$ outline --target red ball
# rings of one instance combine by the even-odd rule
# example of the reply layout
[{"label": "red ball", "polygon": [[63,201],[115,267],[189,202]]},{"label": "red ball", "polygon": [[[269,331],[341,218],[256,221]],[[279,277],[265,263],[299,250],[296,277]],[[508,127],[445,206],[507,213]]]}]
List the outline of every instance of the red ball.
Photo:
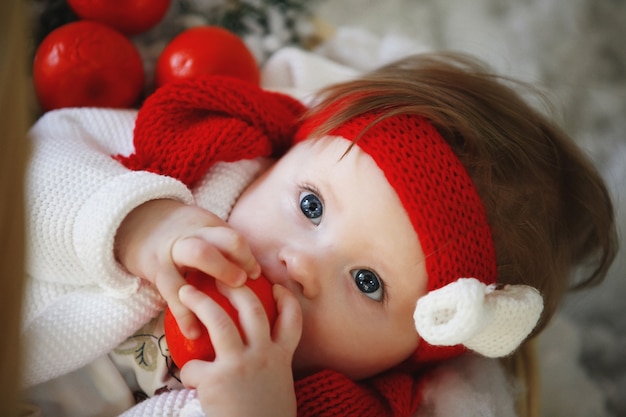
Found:
[{"label": "red ball", "polygon": [[50,33],[41,43],[36,52],[33,65],[33,80],[36,94],[43,109],[48,110],[66,107],[84,107],[88,106],[122,108],[132,107],[138,100],[144,87],[144,74],[142,60],[136,47],[122,34],[100,23],[88,21],[78,21],[61,26]]},{"label": "red ball", "polygon": [[233,33],[220,27],[212,26],[202,26],[186,30],[178,35],[168,44],[159,57],[156,65],[155,76],[155,83],[158,88],[167,83],[197,76],[209,74],[235,77],[258,85],[260,81],[259,67],[252,53],[241,39]]},{"label": "red ball", "polygon": [[[183,336],[177,323],[169,308],[166,308],[164,319],[164,325],[165,335],[171,357],[174,363],[181,369],[189,360],[198,359],[208,361],[213,361],[216,355],[209,335],[206,328],[202,327],[202,334],[198,339],[190,340]],[[238,317],[238,312],[223,294],[218,291],[215,279],[201,272],[195,270],[188,272],[185,276],[188,283],[193,285],[199,290],[210,296],[214,300],[223,308],[236,324],[242,337],[243,336]],[[255,293],[261,302],[267,315],[270,326],[274,325],[278,314],[272,291],[272,285],[265,277],[261,276],[254,280],[248,279],[245,284]]]},{"label": "red ball", "polygon": [[77,15],[83,19],[96,21],[107,25],[127,35],[133,35],[141,33],[151,28],[160,22],[165,15],[170,5],[170,0],[67,0],[69,5]]}]

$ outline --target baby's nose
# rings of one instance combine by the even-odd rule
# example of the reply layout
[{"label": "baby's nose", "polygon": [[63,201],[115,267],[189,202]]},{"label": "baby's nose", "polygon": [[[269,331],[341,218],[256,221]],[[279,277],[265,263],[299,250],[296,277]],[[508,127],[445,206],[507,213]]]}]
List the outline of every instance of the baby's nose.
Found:
[{"label": "baby's nose", "polygon": [[286,248],[280,253],[280,260],[286,269],[289,280],[296,283],[300,288],[303,295],[308,298],[313,298],[319,294],[320,288],[320,282],[319,278],[321,270],[319,264],[320,258],[308,252],[296,249]]}]

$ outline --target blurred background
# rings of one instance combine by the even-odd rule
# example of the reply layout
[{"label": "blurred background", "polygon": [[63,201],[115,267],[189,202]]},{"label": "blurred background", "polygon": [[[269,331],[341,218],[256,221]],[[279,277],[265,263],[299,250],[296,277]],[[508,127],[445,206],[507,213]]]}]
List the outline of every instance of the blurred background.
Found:
[{"label": "blurred background", "polygon": [[[554,105],[553,115],[593,158],[609,185],[615,199],[621,236],[626,235],[626,0],[384,0],[302,0],[240,0],[173,0],[163,21],[151,30],[132,38],[143,58],[148,89],[157,56],[174,35],[186,28],[202,24],[219,24],[239,33],[261,64],[275,51],[286,45],[297,45],[359,70],[367,70],[410,53],[442,49],[469,52],[488,62],[500,73],[533,83],[545,91]],[[539,352],[542,373],[543,415],[547,417],[626,417],[626,251],[624,242],[618,259],[604,284],[594,290],[571,295],[563,309],[540,339]],[[33,29],[32,48],[52,29],[76,18],[63,0],[32,0],[30,14]]]}]

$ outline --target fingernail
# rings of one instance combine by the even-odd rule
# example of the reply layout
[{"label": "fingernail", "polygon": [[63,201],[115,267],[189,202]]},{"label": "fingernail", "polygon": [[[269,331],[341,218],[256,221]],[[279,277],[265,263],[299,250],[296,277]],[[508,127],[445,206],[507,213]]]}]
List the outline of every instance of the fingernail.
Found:
[{"label": "fingernail", "polygon": [[257,279],[261,274],[261,268],[260,264],[257,263],[251,275],[250,276],[251,279]]},{"label": "fingernail", "polygon": [[243,270],[239,272],[237,278],[235,282],[236,286],[239,286],[244,285],[248,278],[248,277],[245,271],[243,271]]},{"label": "fingernail", "polygon": [[180,298],[184,293],[190,294],[194,291],[196,290],[194,286],[190,284],[185,284],[180,288],[178,293]]},{"label": "fingernail", "polygon": [[224,294],[229,291],[230,291],[231,288],[236,287],[241,285],[236,284],[234,285],[225,283],[220,281],[215,281],[216,287],[220,293]]},{"label": "fingernail", "polygon": [[199,330],[195,327],[191,327],[193,328],[187,330],[187,339],[192,340],[198,339],[199,338],[201,334]]}]

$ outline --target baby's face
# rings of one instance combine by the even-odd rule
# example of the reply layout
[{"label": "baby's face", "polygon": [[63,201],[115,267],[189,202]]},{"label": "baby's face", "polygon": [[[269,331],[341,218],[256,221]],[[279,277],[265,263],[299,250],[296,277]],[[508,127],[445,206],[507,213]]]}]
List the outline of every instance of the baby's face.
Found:
[{"label": "baby's face", "polygon": [[234,207],[229,222],[247,238],[265,276],[274,283],[282,284],[293,292],[301,304],[304,319],[302,338],[294,358],[294,369],[298,375],[321,369],[335,369],[354,379],[370,376],[395,365],[407,358],[417,349],[418,339],[412,316],[417,299],[426,292],[426,276],[423,253],[411,223],[399,199],[372,158],[356,146],[341,159],[350,142],[345,139],[328,137],[316,141],[310,140],[298,144],[247,189]]}]

